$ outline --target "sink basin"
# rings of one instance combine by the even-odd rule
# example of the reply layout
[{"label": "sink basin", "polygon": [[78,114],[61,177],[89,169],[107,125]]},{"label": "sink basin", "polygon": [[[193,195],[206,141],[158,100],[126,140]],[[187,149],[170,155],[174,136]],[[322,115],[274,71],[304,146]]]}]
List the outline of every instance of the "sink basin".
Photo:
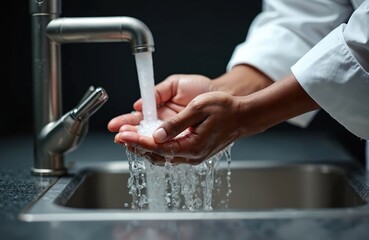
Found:
[{"label": "sink basin", "polygon": [[[231,187],[233,194],[230,195],[229,204],[230,209],[240,210],[282,208],[329,208],[352,207],[362,205],[364,202],[348,182],[345,177],[345,173],[342,169],[335,166],[319,165],[320,166],[308,165],[295,165],[291,166],[267,167],[243,167],[233,168],[231,172]],[[131,202],[131,197],[126,186],[129,176],[128,171],[117,172],[95,169],[88,169],[78,179],[78,186],[71,192],[67,198],[63,195],[57,199],[56,203],[63,206],[74,208],[96,208],[100,209],[109,208],[122,209],[125,203]],[[225,198],[225,186],[221,194],[215,195],[214,202],[219,202]]]},{"label": "sink basin", "polygon": [[[196,211],[182,210],[159,212],[153,212],[146,209],[134,210],[124,206],[132,201],[127,186],[129,174],[128,162],[103,162],[81,167],[69,176],[62,177],[38,199],[20,214],[20,219],[25,221],[102,220],[146,220],[155,219],[159,220],[176,219],[234,219],[288,217],[315,217],[344,216],[348,213],[362,214],[368,212],[367,199],[368,186],[365,182],[365,172],[354,164],[345,164],[332,162],[312,163],[294,163],[266,161],[232,161],[231,166],[231,191],[227,208],[219,203],[223,200],[227,189],[226,184],[220,189],[221,193],[213,196],[214,206],[212,211]],[[224,163],[220,168],[226,173],[227,167]]]}]

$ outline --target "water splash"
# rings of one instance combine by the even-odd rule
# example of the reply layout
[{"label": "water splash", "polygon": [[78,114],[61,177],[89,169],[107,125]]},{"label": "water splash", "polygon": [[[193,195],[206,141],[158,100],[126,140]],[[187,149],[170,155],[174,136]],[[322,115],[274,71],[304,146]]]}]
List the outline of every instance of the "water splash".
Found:
[{"label": "water splash", "polygon": [[[152,211],[185,210],[195,211],[200,210],[211,211],[214,207],[223,208],[227,208],[231,190],[230,157],[231,145],[222,151],[198,165],[181,164],[177,165],[172,165],[169,160],[162,166],[157,166],[152,164],[144,158],[138,155],[127,152],[130,166],[136,166],[130,169],[130,176],[128,183],[129,192],[132,196],[132,200],[131,209],[147,209]],[[221,196],[217,195],[217,201],[214,201],[213,195],[220,193],[222,188],[221,171],[226,171],[226,185],[227,191],[225,195]],[[228,169],[221,168],[220,164],[223,160],[228,162]]]},{"label": "water splash", "polygon": [[[230,151],[233,143],[222,151],[198,165],[181,164],[172,166],[170,157],[167,158],[164,167],[154,165],[144,158],[139,156],[144,153],[144,149],[138,149],[139,154],[133,154],[127,151],[130,171],[130,176],[128,180],[127,186],[132,197],[131,209],[148,209],[154,211],[179,210],[202,210],[211,211],[213,208],[213,193],[219,193],[222,183],[219,175],[221,159],[225,158],[228,163],[227,176],[227,184],[228,190],[224,198],[219,204],[228,207],[228,201],[231,191],[231,183],[230,185],[231,174],[230,170],[231,156]],[[138,127],[138,132],[143,135],[152,136],[152,132],[160,125],[161,121],[157,119],[157,114],[155,97],[153,71],[152,56],[150,52],[144,52],[135,54],[141,96],[143,103],[143,114],[144,118]]]}]

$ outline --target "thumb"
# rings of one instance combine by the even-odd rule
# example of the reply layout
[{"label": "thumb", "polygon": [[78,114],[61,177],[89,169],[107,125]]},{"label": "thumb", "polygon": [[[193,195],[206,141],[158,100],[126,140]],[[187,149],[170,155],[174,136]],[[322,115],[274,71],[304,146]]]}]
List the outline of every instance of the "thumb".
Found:
[{"label": "thumb", "polygon": [[186,108],[171,119],[162,123],[158,129],[153,132],[153,138],[155,142],[160,143],[167,141],[172,139],[184,131],[189,128],[197,125],[202,122],[206,119],[206,115],[203,113],[195,111],[187,106]]},{"label": "thumb", "polygon": [[133,106],[134,110],[138,111],[142,111],[142,98],[139,99],[135,102],[134,102]]}]

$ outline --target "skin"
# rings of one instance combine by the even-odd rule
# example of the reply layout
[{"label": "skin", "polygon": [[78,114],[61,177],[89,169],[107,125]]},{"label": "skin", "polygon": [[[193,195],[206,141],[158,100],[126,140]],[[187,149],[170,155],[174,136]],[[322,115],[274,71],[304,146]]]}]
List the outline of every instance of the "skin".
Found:
[{"label": "skin", "polygon": [[108,129],[113,132],[118,132],[115,137],[115,143],[126,145],[130,151],[143,155],[154,164],[161,165],[170,157],[172,164],[198,164],[217,153],[239,138],[251,136],[262,132],[279,123],[306,112],[319,108],[318,104],[304,91],[292,74],[274,83],[271,79],[253,67],[246,65],[239,65],[227,73],[213,80],[200,75],[172,75],[156,86],[156,99],[158,106],[158,117],[164,121],[154,133],[152,137],[143,136],[137,133],[136,127],[142,119],[142,104],[141,99],[134,103],[134,109],[138,112],[126,114],[113,118],[108,124]]},{"label": "skin", "polygon": [[[200,75],[176,74],[170,76],[160,83],[155,86],[158,117],[159,119],[166,120],[173,117],[187,106],[187,104],[197,96],[203,93],[214,91],[221,91],[236,96],[246,95],[271,85],[273,81],[254,67],[247,65],[237,65],[230,71],[217,78],[212,80],[207,77]],[[137,125],[142,119],[142,100],[138,99],[133,105],[134,110],[138,112],[120,115],[110,120],[107,126],[108,130],[112,132],[118,132],[122,126],[127,124],[132,125]]]}]

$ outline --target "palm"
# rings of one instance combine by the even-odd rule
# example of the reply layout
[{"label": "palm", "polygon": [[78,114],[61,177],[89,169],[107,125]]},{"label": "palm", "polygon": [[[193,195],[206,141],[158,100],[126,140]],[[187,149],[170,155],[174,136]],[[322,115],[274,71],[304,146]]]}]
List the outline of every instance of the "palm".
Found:
[{"label": "palm", "polygon": [[[157,110],[158,118],[162,120],[166,120],[171,118],[184,109],[192,99],[201,94],[212,90],[210,78],[200,75],[181,75],[177,74],[169,77],[155,87],[156,91],[156,100],[159,107]],[[142,119],[142,100],[140,99],[134,103],[134,108],[137,112],[124,114],[113,118],[108,124],[109,131],[114,132],[118,132],[121,127],[125,125],[138,125]]]},{"label": "palm", "polygon": [[[157,93],[157,102],[159,106],[157,111],[159,119],[164,120],[169,119],[185,108],[190,101],[197,96],[203,93],[211,91],[210,79],[204,76],[200,75],[172,75],[165,80],[161,83],[157,85],[156,89]],[[143,110],[142,109],[142,104],[141,100],[135,103],[134,108],[139,111]]]}]

